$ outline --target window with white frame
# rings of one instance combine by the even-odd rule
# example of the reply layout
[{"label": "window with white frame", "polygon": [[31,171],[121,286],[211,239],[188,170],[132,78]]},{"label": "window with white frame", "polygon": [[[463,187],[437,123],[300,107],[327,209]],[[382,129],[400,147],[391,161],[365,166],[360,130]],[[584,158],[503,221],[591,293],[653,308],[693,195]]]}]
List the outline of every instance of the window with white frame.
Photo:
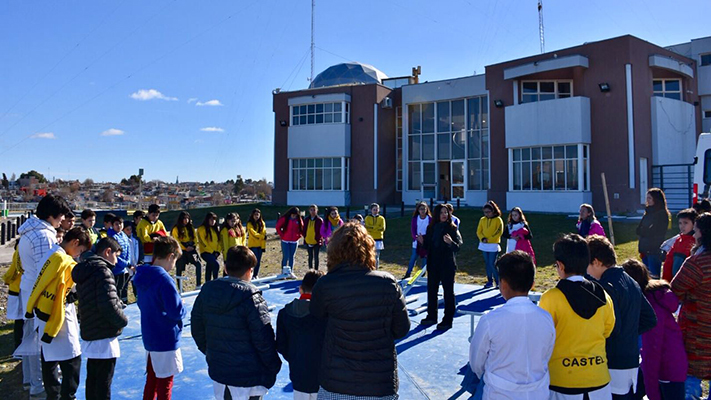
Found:
[{"label": "window with white frame", "polygon": [[487,190],[489,187],[489,143],[488,112],[488,96],[482,96],[467,99],[467,142],[468,190]]},{"label": "window with white frame", "polygon": [[521,88],[521,103],[527,103],[550,100],[562,98],[567,98],[572,96],[572,80],[557,80],[553,81],[522,81]]},{"label": "window with white frame", "polygon": [[292,126],[312,124],[350,123],[350,104],[347,102],[334,102],[332,103],[322,103],[302,105],[296,105],[291,107],[292,121]]},{"label": "window with white frame", "polygon": [[402,107],[396,107],[396,191],[402,191],[403,170],[402,149],[403,132],[402,125]]},{"label": "window with white frame", "polygon": [[[523,191],[527,190],[544,191],[588,191],[588,145],[581,144],[573,145],[546,146],[512,149],[512,158],[510,162],[513,174],[513,191]],[[579,168],[582,168],[582,182],[580,182]],[[579,147],[582,147],[582,157],[579,157]]]},{"label": "window with white frame", "polygon": [[682,90],[681,79],[653,79],[653,95],[655,96],[675,99],[680,101],[682,98],[681,94]]},{"label": "window with white frame", "polygon": [[703,118],[711,118],[711,110],[706,110],[704,111],[703,112]]},{"label": "window with white frame", "polygon": [[707,53],[705,54],[701,54],[700,57],[700,66],[702,66],[711,65],[711,53]]},{"label": "window with white frame", "polygon": [[[341,158],[305,158],[303,159],[291,159],[291,165],[292,181],[291,190],[328,191],[333,190],[348,190],[349,182],[348,169],[349,159],[345,157],[345,163],[343,163]],[[342,177],[346,177],[343,181]],[[345,181],[345,189],[343,182]]]}]

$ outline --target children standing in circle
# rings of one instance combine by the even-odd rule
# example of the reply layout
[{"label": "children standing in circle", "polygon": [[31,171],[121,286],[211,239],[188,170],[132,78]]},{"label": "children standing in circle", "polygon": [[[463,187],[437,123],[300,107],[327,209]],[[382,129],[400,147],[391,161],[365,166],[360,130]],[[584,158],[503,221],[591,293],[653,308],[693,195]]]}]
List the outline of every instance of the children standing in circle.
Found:
[{"label": "children standing in circle", "polygon": [[180,244],[182,255],[176,262],[176,275],[181,277],[187,265],[194,265],[196,270],[196,286],[201,287],[201,281],[202,267],[197,254],[197,240],[191,217],[189,213],[185,211],[181,211],[174,226],[171,230],[171,236],[175,238]]},{"label": "children standing in circle", "polygon": [[344,224],[341,218],[337,207],[332,207],[329,212],[327,220],[322,224],[321,231],[321,236],[323,240],[323,245],[326,246],[329,239],[335,230]]},{"label": "children standing in circle", "polygon": [[652,188],[647,191],[645,212],[641,221],[637,228],[637,235],[639,236],[638,249],[643,262],[647,267],[652,277],[658,279],[660,275],[662,262],[661,257],[660,247],[665,238],[670,219],[670,215],[667,208],[665,196],[662,190],[658,188]]},{"label": "children standing in circle", "polygon": [[246,242],[246,234],[240,219],[239,214],[235,213],[228,213],[225,218],[220,231],[221,249],[224,261],[226,258],[227,250],[235,246],[244,246]]},{"label": "children standing in circle", "polygon": [[576,225],[577,230],[579,235],[585,238],[590,235],[597,235],[605,237],[605,232],[603,227],[597,219],[596,220],[595,212],[592,206],[588,204],[581,204],[579,214],[579,218]]},{"label": "children standing in circle", "polygon": [[496,203],[490,200],[483,207],[484,216],[479,221],[477,229],[477,235],[480,242],[477,248],[482,251],[485,263],[487,276],[487,282],[483,288],[488,288],[495,284],[497,288],[499,284],[499,277],[495,265],[497,256],[501,249],[499,244],[503,231],[503,222],[500,217],[501,213],[499,208]]},{"label": "children standing in circle", "polygon": [[520,207],[514,207],[509,214],[507,224],[502,234],[502,238],[507,239],[507,246],[506,253],[512,252],[515,250],[520,250],[529,254],[533,260],[534,264],[536,263],[535,258],[535,254],[530,241],[532,237],[531,230]]},{"label": "children standing in circle", "polygon": [[372,203],[369,208],[371,214],[365,217],[365,227],[369,235],[375,240],[376,260],[376,269],[379,269],[379,264],[380,252],[384,249],[384,245],[383,241],[386,228],[386,222],[384,217],[379,214],[380,206],[376,203]]},{"label": "children standing in circle", "polygon": [[266,227],[260,209],[255,209],[251,212],[247,223],[248,241],[248,247],[255,255],[257,262],[254,268],[252,279],[258,279],[259,270],[260,268],[262,255],[266,248]]},{"label": "children standing in circle", "polygon": [[294,258],[298,245],[298,241],[302,234],[303,228],[303,222],[298,207],[292,207],[277,221],[276,230],[281,239],[282,255],[282,274],[288,274],[293,276],[294,264]]},{"label": "children standing in circle", "polygon": [[[217,259],[220,255],[221,250],[220,239],[220,234],[217,228],[217,215],[212,212],[208,212],[205,217],[202,223],[197,230],[197,235],[200,254],[201,258],[206,262],[205,273],[205,281],[207,282],[213,279],[217,279],[220,267]],[[198,286],[200,281],[198,277]]]},{"label": "children standing in circle", "polygon": [[318,214],[318,207],[314,204],[309,207],[309,215],[304,222],[302,234],[304,238],[304,244],[306,245],[308,254],[308,268],[318,270],[319,258],[319,253],[322,242],[321,234],[321,230],[323,223],[323,219]]},{"label": "children standing in circle", "polygon": [[430,212],[428,205],[424,202],[419,202],[417,205],[411,221],[411,235],[413,239],[412,248],[412,252],[407,271],[403,279],[408,279],[410,276],[418,258],[418,256],[421,260],[421,268],[425,268],[427,264],[427,251],[424,245],[419,242],[417,237],[423,237],[426,233],[428,227],[432,218]]}]

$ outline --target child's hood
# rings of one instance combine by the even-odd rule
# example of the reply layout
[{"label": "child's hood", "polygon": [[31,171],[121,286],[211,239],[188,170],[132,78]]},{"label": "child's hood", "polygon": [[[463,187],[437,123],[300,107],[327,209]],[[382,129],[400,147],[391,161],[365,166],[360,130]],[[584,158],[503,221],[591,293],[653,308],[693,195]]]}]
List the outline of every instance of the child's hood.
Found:
[{"label": "child's hood", "polygon": [[310,305],[310,301],[305,299],[296,299],[284,307],[285,312],[290,315],[297,318],[303,318],[309,315],[310,313],[309,309]]},{"label": "child's hood", "polygon": [[602,286],[598,283],[586,279],[582,281],[571,281],[567,279],[563,279],[558,282],[557,287],[563,293],[574,312],[584,319],[589,319],[594,316],[598,309],[606,305],[606,301],[605,292]]},{"label": "child's hood", "polygon": [[151,286],[156,284],[161,277],[165,271],[162,267],[152,265],[148,264],[137,266],[133,281],[137,288],[145,289],[149,289]]},{"label": "child's hood", "polygon": [[18,228],[18,234],[23,235],[31,231],[39,231],[43,230],[54,231],[53,233],[56,234],[56,232],[50,224],[34,216],[32,216],[24,223]]},{"label": "child's hood", "polygon": [[[261,292],[251,283],[236,278],[228,277],[224,277],[208,283],[202,289],[205,295],[206,300],[203,304],[206,308],[217,314],[227,313],[239,306],[247,300],[256,296],[261,296]],[[256,304],[263,300],[255,298],[254,303]]]}]

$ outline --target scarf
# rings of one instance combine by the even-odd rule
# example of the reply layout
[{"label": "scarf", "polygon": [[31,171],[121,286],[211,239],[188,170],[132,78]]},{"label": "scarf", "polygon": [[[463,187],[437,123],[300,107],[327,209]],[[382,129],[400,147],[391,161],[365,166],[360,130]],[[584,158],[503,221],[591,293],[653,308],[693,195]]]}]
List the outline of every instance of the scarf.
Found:
[{"label": "scarf", "polygon": [[333,227],[338,227],[340,220],[341,222],[340,215],[336,218],[335,219],[333,218],[329,215],[328,218],[329,221]]}]

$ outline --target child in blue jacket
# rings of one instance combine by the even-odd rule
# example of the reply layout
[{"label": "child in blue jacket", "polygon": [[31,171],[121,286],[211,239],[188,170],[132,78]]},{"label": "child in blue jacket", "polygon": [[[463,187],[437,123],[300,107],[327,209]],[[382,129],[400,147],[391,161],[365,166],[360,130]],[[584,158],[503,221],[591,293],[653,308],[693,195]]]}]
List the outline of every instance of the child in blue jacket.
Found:
[{"label": "child in blue jacket", "polygon": [[175,286],[174,281],[168,273],[175,267],[176,260],[182,255],[179,243],[173,237],[159,237],[154,240],[153,264],[145,264],[138,267],[134,278],[138,305],[141,312],[141,330],[144,347],[148,353],[147,362],[147,373],[146,384],[144,388],[144,398],[152,399],[157,396],[157,400],[170,399],[173,385],[173,376],[181,372],[183,368],[179,345],[183,324],[182,319],[187,315],[182,300]]}]

